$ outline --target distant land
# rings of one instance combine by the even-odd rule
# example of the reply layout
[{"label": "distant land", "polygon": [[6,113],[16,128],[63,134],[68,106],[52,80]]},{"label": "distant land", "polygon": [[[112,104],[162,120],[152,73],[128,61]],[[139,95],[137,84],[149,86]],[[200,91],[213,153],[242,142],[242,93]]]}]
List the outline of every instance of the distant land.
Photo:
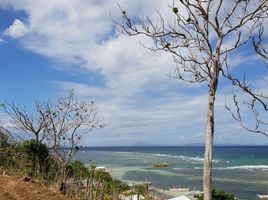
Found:
[{"label": "distant land", "polygon": [[[141,143],[134,143],[136,144],[128,145],[113,145],[109,146],[105,145],[97,146],[80,146],[80,148],[95,147],[169,147],[167,146],[174,147],[183,147],[187,146],[192,147],[198,146],[197,147],[201,146],[200,147],[204,146],[204,143],[189,143],[185,144],[171,145],[151,144]],[[268,146],[268,143],[260,144],[249,143],[247,144],[240,144],[222,143],[217,143],[213,145],[216,146]]]},{"label": "distant land", "polygon": [[[213,145],[216,146],[268,146],[268,143],[260,144],[249,143],[247,144],[240,144],[224,143],[217,143]],[[188,143],[190,144],[177,145],[180,146],[204,146],[204,143]]]}]

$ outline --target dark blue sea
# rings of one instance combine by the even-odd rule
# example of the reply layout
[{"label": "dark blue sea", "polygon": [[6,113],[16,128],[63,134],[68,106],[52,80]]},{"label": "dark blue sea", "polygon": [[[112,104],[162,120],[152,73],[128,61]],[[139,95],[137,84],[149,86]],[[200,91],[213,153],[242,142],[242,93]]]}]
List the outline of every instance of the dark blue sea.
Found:
[{"label": "dark blue sea", "polygon": [[[166,189],[173,187],[189,187],[194,190],[202,190],[203,156],[204,152],[204,148],[199,146],[183,146],[177,147],[171,146],[165,147],[161,146],[159,147],[92,147],[82,148],[75,156],[76,159],[88,164],[95,164],[98,166],[104,166],[109,169],[113,175],[120,179],[128,182],[145,181],[151,182],[155,188]],[[222,189],[235,195],[238,199],[245,200],[255,200],[257,194],[266,194],[268,189],[268,146],[214,146],[213,165],[213,188]],[[168,163],[168,167],[164,168],[156,168],[152,165],[156,163]]]}]

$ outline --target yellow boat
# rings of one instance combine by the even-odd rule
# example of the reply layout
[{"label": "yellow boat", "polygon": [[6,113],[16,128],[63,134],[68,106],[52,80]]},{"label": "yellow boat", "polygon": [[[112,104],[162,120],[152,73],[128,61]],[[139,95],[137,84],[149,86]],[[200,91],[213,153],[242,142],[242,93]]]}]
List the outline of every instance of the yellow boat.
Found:
[{"label": "yellow boat", "polygon": [[169,165],[166,163],[156,163],[152,165],[155,167],[167,167]]}]

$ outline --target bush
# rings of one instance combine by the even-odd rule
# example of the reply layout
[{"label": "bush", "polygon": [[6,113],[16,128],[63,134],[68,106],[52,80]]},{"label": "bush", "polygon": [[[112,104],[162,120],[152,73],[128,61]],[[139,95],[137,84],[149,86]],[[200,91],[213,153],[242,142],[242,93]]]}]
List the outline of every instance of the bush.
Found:
[{"label": "bush", "polygon": [[9,141],[8,143],[9,137],[9,136],[1,132],[0,133],[0,148],[5,148],[10,146]]},{"label": "bush", "polygon": [[27,159],[28,160],[30,161],[31,169],[34,174],[42,172],[44,172],[47,168],[49,152],[45,144],[42,144],[41,142],[34,140],[27,140],[29,141],[25,141],[22,146],[23,151],[26,153]]},{"label": "bush", "polygon": [[59,169],[59,166],[55,159],[56,158],[54,158],[50,156],[47,159],[44,169],[44,171],[43,178],[49,181],[54,181],[56,180]]},{"label": "bush", "polygon": [[[221,190],[217,190],[213,189],[212,192],[212,200],[237,200],[237,199],[234,195],[224,192],[226,191]],[[201,195],[195,195],[195,198],[198,200],[202,200],[204,199],[204,195],[203,194]]]},{"label": "bush", "polygon": [[94,179],[99,180],[101,180],[105,182],[109,182],[113,181],[113,180],[110,174],[107,172],[100,170],[96,170],[98,171],[95,171],[94,175]]},{"label": "bush", "polygon": [[71,163],[67,166],[67,172],[69,177],[75,177],[79,179],[84,179],[88,177],[89,175],[89,171],[82,162],[78,161],[75,161]]}]

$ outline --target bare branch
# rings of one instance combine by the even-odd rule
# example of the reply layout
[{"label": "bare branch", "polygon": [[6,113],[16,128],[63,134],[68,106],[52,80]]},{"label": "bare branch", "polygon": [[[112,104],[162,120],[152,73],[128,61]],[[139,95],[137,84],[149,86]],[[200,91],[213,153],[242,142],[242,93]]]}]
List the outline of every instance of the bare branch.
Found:
[{"label": "bare branch", "polygon": [[[122,15],[121,22],[115,21],[118,27],[119,31],[130,36],[142,35],[152,39],[153,44],[149,49],[153,51],[162,51],[172,55],[176,64],[175,75],[168,76],[191,83],[200,83],[207,82],[208,88],[208,101],[207,124],[206,140],[203,187],[205,200],[211,200],[212,185],[211,183],[212,161],[212,151],[214,131],[214,110],[216,94],[219,80],[222,76],[229,80],[233,86],[240,88],[244,93],[256,102],[252,105],[260,104],[265,112],[268,108],[267,101],[268,97],[263,94],[253,91],[252,87],[247,83],[245,79],[240,80],[230,69],[228,65],[228,54],[234,52],[244,45],[249,44],[253,38],[254,50],[267,61],[267,49],[261,44],[263,33],[263,24],[268,18],[268,1],[264,0],[231,0],[227,1],[221,0],[216,1],[210,0],[199,1],[195,0],[174,0],[170,10],[174,15],[174,19],[166,19],[158,12],[158,19],[132,17],[124,10],[119,5]],[[232,116],[247,130],[252,130],[243,125],[239,107],[239,103],[234,97],[234,101],[236,108],[236,114],[231,112]],[[260,119],[256,109],[251,110],[256,113],[255,118],[258,129],[260,125],[267,125],[264,121]],[[226,106],[226,109],[230,112],[231,110]]]},{"label": "bare branch", "polygon": [[255,37],[253,37],[253,45],[255,50],[257,54],[261,56],[264,60],[267,65],[268,61],[268,48],[266,44],[266,47],[263,43],[264,37],[264,28],[262,25],[259,30],[258,35]]},{"label": "bare branch", "polygon": [[28,133],[34,134],[36,140],[38,141],[42,141],[46,136],[45,134],[42,134],[42,131],[45,126],[46,122],[45,121],[45,117],[43,111],[43,107],[40,102],[36,101],[35,102],[35,115],[31,114],[27,110],[25,106],[24,105],[20,106],[13,103],[6,102],[6,107],[5,112],[11,117],[12,121],[12,122],[19,131],[22,131]]},{"label": "bare branch", "polygon": [[258,133],[262,134],[267,137],[268,137],[268,131],[266,127],[268,126],[268,121],[266,122],[262,119],[260,117],[260,113],[257,111],[255,106],[256,102],[254,99],[249,103],[245,102],[242,103],[248,105],[248,108],[250,108],[252,114],[253,112],[254,116],[254,117],[256,124],[254,128],[252,128],[247,125],[242,117],[242,115],[240,109],[240,104],[238,100],[237,101],[237,97],[234,93],[232,98],[235,109],[233,110],[232,111],[231,106],[228,105],[226,101],[225,102],[225,106],[226,110],[230,113],[233,118],[240,123],[241,127],[242,127],[246,130],[254,133]]},{"label": "bare branch", "polygon": [[48,136],[47,138],[49,145],[54,151],[56,155],[60,157],[62,168],[64,168],[70,161],[74,152],[78,149],[78,145],[80,141],[94,129],[101,128],[103,127],[102,120],[98,119],[98,110],[93,101],[88,103],[88,102],[80,100],[76,97],[73,91],[71,90],[68,96],[59,98],[57,103],[50,102],[46,104],[46,124],[45,131]]}]

